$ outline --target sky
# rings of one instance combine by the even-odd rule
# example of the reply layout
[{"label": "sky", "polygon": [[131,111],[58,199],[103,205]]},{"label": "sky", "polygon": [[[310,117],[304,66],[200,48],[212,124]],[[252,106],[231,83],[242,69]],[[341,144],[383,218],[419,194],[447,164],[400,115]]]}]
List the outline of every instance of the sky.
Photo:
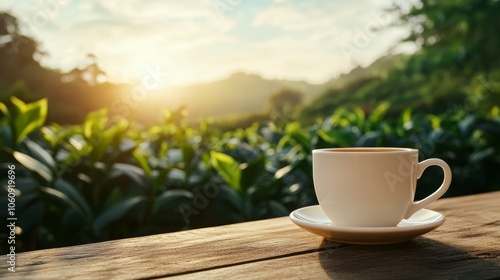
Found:
[{"label": "sky", "polygon": [[[41,65],[66,71],[88,64],[87,54],[92,53],[111,81],[139,83],[153,71],[159,79],[159,86],[170,86],[206,82],[222,79],[235,72],[243,72],[257,74],[268,79],[303,80],[312,83],[322,83],[359,65],[366,66],[389,51],[408,31],[403,28],[385,28],[377,32],[372,30],[385,26],[395,18],[382,10],[391,2],[379,0],[341,1],[315,0],[309,1],[301,0],[150,0],[1,0],[0,10],[9,11],[22,22],[22,32],[36,39],[47,54],[40,59]],[[411,46],[401,46],[393,52],[412,52]]]}]

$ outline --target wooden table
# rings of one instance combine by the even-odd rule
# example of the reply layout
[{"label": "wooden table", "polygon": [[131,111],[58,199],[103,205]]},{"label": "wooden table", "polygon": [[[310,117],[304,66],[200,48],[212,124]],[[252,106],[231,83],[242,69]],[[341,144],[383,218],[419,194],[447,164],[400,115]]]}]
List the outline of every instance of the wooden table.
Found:
[{"label": "wooden table", "polygon": [[425,235],[403,243],[388,245],[346,245],[334,243],[312,234],[296,226],[287,217],[209,228],[54,249],[35,251],[17,254],[16,273],[8,272],[6,268],[0,270],[0,277],[6,276],[10,279],[62,279],[66,278],[109,279],[152,279],[169,277],[187,279],[319,279],[323,278],[358,279],[496,279],[500,278],[500,192],[444,199],[435,202],[429,208],[444,214],[447,220],[441,227]]}]

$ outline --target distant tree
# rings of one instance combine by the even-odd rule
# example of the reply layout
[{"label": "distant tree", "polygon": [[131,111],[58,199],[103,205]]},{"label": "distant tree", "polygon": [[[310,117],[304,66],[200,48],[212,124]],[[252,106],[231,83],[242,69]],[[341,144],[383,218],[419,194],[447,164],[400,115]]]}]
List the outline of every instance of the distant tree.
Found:
[{"label": "distant tree", "polygon": [[293,89],[285,88],[278,91],[271,96],[269,100],[270,105],[272,110],[279,111],[277,112],[283,113],[288,112],[297,106],[302,102],[303,93]]},{"label": "distant tree", "polygon": [[20,34],[19,23],[15,17],[5,12],[0,12],[0,56],[2,63],[0,63],[0,73],[3,79],[14,80],[14,79],[18,72],[23,71],[23,68],[36,66],[38,64],[34,59],[35,54],[42,54],[38,47],[38,43],[33,39]]},{"label": "distant tree", "polygon": [[107,76],[106,72],[101,69],[98,65],[96,56],[92,53],[88,53],[86,57],[86,61],[88,61],[87,65],[81,67],[77,67],[73,69],[62,77],[62,81],[66,83],[76,81],[82,81],[91,85],[95,85],[103,82],[107,80]]},{"label": "distant tree", "polygon": [[47,98],[49,106],[47,122],[70,123],[76,123],[81,122],[87,113],[101,108],[108,107],[116,100],[120,100],[122,92],[121,87],[106,83],[106,73],[99,67],[93,54],[87,55],[84,64],[69,75],[75,77],[70,80],[66,79],[66,83],[62,82],[67,74],[55,69],[49,69],[42,66],[39,61],[44,54],[40,49],[40,43],[23,33],[22,22],[9,13],[0,11],[0,101],[6,101],[10,95],[14,95],[26,102]]},{"label": "distant tree", "polygon": [[4,36],[14,34],[18,34],[19,28],[17,19],[13,16],[5,12],[0,12],[0,36]]},{"label": "distant tree", "polygon": [[420,50],[420,56],[414,56],[412,63],[416,69],[426,73],[434,72],[441,69],[467,75],[482,72],[489,73],[493,68],[497,68],[500,64],[500,57],[498,53],[500,46],[500,37],[498,33],[500,29],[500,21],[498,17],[500,13],[500,1],[494,0],[463,0],[449,1],[421,0],[409,9],[396,4],[389,10],[398,14],[398,19],[393,25],[410,27],[411,33],[404,41],[416,43]]}]

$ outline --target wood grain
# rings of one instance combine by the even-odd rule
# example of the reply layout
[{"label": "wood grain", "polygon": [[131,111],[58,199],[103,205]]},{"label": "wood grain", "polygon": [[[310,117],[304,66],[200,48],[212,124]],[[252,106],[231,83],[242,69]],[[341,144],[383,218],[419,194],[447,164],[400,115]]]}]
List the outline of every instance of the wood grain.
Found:
[{"label": "wood grain", "polygon": [[369,246],[345,245],[330,242],[300,229],[286,217],[210,228],[120,240],[62,248],[21,253],[17,256],[17,273],[10,273],[3,267],[0,276],[7,276],[12,279],[151,279],[168,277],[193,279],[218,278],[266,279],[275,278],[367,278],[376,279],[425,278],[492,279],[500,277],[500,192],[437,200],[430,208],[444,214],[448,220],[439,228],[423,236],[401,244]]}]

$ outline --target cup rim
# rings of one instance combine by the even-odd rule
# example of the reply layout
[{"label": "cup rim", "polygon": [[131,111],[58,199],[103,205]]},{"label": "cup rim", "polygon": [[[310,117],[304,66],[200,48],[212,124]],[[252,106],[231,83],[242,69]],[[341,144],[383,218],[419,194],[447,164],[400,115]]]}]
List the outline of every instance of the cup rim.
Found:
[{"label": "cup rim", "polygon": [[396,147],[348,147],[346,148],[329,148],[313,149],[312,153],[335,154],[385,154],[406,153],[418,153],[417,149],[410,148]]}]

